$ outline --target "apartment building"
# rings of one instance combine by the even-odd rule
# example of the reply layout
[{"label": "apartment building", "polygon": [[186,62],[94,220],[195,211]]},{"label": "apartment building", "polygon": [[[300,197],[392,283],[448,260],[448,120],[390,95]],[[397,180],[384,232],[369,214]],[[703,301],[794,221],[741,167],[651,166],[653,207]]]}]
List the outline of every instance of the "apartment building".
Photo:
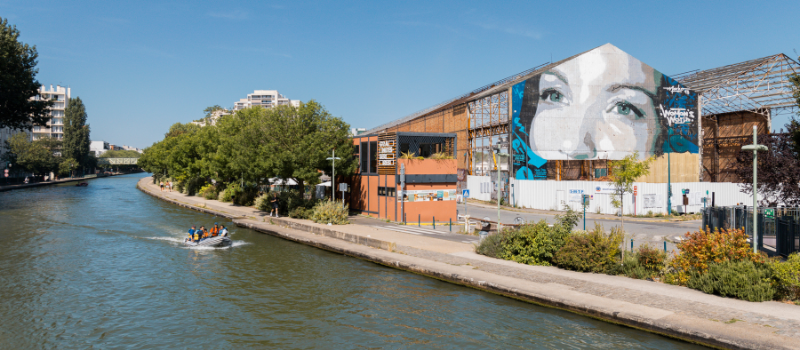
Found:
[{"label": "apartment building", "polygon": [[43,126],[34,126],[32,132],[33,141],[46,136],[58,139],[63,139],[64,131],[64,114],[66,105],[71,95],[71,88],[58,85],[54,88],[51,84],[48,90],[44,85],[39,90],[39,95],[31,98],[35,100],[51,100],[55,102],[50,109],[50,120]]},{"label": "apartment building", "polygon": [[268,108],[284,105],[289,105],[299,107],[300,101],[298,100],[291,100],[280,94],[279,94],[277,90],[256,90],[252,93],[247,95],[247,99],[241,99],[234,103],[234,111],[237,111],[246,108],[257,106]]},{"label": "apartment building", "polygon": [[90,152],[94,153],[95,156],[99,156],[109,150],[110,150],[110,146],[109,142],[105,141],[100,140],[96,141],[91,141],[90,144]]}]

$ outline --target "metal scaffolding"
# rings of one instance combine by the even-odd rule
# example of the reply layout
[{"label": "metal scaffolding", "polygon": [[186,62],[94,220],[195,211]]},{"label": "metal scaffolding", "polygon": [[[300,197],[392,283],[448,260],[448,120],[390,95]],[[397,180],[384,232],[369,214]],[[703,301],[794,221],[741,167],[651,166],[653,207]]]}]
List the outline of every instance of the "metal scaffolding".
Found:
[{"label": "metal scaffolding", "polygon": [[777,116],[796,113],[798,108],[793,92],[793,85],[789,79],[790,75],[800,73],[800,64],[784,54],[779,54],[707,70],[697,70],[679,74],[672,77],[696,92],[700,97],[700,123],[703,129],[702,168],[709,178],[702,177],[706,180],[717,182],[739,182],[731,168],[735,162],[735,158],[741,145],[749,140],[753,125],[760,125],[760,133],[769,133],[772,127],[772,119]]},{"label": "metal scaffolding", "polygon": [[800,73],[800,64],[782,53],[766,57],[712,69],[688,71],[672,77],[698,93],[701,97],[702,115],[706,116],[741,111],[748,111],[770,117],[780,114],[797,112],[796,102],[793,97],[792,83],[788,79],[788,75]]}]

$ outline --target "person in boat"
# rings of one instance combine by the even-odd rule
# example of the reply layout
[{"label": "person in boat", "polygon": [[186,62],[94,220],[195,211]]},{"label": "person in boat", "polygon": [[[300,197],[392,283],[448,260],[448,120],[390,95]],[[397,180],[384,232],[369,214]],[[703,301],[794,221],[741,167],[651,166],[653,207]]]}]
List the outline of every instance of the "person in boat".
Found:
[{"label": "person in boat", "polygon": [[229,233],[228,232],[227,228],[223,225],[221,228],[220,232],[220,236],[225,237],[227,237]]},{"label": "person in boat", "polygon": [[196,230],[194,224],[188,231],[188,239],[187,237],[186,241],[194,241],[194,235]]},{"label": "person in boat", "polygon": [[197,243],[201,240],[202,236],[202,231],[198,230],[194,230],[193,236],[192,239],[193,242]]},{"label": "person in boat", "polygon": [[204,226],[201,226],[199,230],[200,241],[204,240],[204,239],[208,238],[209,234],[209,233],[205,228]]},{"label": "person in boat", "polygon": [[219,235],[219,231],[220,229],[218,225],[219,224],[215,222],[213,227],[209,230],[210,232],[210,237],[216,237]]}]

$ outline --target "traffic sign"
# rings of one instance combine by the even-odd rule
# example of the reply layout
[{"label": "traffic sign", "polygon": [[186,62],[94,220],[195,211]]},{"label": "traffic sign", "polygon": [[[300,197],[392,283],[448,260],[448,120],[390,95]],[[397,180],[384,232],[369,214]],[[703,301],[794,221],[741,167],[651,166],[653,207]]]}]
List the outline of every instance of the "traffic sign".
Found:
[{"label": "traffic sign", "polygon": [[465,189],[463,190],[462,191],[462,195],[464,199],[465,197],[465,199],[469,198],[469,193],[470,195],[469,189]]}]

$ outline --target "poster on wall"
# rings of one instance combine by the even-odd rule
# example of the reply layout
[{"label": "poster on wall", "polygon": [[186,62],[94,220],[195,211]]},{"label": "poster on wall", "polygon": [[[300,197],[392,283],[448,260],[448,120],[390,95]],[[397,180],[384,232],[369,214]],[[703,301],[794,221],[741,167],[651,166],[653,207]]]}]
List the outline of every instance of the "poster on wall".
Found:
[{"label": "poster on wall", "polygon": [[698,94],[610,44],[606,44],[573,58],[517,84],[512,87],[511,146],[514,153],[512,164],[515,179],[546,180],[546,163],[551,160],[618,160],[637,151],[640,159],[671,152],[680,153],[698,153]]},{"label": "poster on wall", "polygon": [[569,190],[569,195],[568,200],[571,202],[581,202],[582,200],[582,195],[585,191],[578,189],[573,189]]},{"label": "poster on wall", "polygon": [[443,190],[414,190],[404,191],[402,197],[398,197],[398,202],[402,201],[407,202],[419,202],[442,201],[449,201],[457,199],[456,189],[445,189]]},{"label": "poster on wall", "polygon": [[654,208],[658,207],[655,194],[644,194],[643,197],[644,201],[643,206],[644,204],[644,208]]}]

